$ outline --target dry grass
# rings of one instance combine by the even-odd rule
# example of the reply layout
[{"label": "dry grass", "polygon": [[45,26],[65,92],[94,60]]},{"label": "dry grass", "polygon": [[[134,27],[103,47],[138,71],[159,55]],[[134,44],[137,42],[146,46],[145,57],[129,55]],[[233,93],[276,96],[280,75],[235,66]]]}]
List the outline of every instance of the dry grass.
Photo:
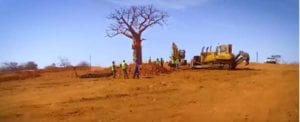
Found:
[{"label": "dry grass", "polygon": [[20,71],[16,72],[4,72],[0,73],[0,82],[8,81],[19,80],[23,80],[33,78],[39,77],[40,75],[41,74],[37,71]]}]

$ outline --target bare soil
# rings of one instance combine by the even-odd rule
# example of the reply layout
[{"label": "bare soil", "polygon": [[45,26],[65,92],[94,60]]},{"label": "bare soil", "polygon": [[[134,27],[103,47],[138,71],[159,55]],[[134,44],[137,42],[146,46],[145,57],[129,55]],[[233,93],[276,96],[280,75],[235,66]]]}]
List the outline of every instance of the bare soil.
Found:
[{"label": "bare soil", "polygon": [[137,79],[123,79],[101,78],[81,79],[74,77],[73,71],[53,72],[49,72],[41,73],[39,77],[22,80],[15,80],[7,82],[0,82],[0,121],[22,121],[26,122],[37,121],[89,121],[96,122],[119,121],[157,122],[160,121],[172,122],[176,121],[181,122],[241,122],[294,122],[299,120],[299,65],[254,64],[244,67],[239,67],[239,69],[231,71],[225,70],[180,70],[169,74],[165,74]]}]

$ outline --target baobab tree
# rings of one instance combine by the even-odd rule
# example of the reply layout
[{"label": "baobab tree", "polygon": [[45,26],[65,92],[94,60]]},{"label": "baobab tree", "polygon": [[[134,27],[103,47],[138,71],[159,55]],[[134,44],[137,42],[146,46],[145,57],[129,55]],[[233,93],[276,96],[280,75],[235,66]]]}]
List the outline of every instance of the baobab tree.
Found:
[{"label": "baobab tree", "polygon": [[157,24],[162,26],[166,22],[166,18],[168,18],[168,14],[155,8],[151,5],[147,5],[143,6],[132,6],[128,8],[123,8],[117,9],[109,15],[108,19],[113,20],[113,22],[109,27],[109,28],[106,33],[108,37],[113,37],[120,34],[125,36],[131,39],[133,43],[132,42],[133,56],[133,60],[140,64],[142,63],[142,48],[141,44],[144,39],[142,39],[142,33],[147,29],[152,26]]}]

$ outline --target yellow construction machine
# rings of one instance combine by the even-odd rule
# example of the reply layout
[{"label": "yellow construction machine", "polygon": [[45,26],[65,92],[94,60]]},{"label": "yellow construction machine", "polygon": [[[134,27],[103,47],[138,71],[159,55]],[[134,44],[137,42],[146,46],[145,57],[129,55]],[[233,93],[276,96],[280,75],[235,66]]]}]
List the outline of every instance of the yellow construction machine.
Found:
[{"label": "yellow construction machine", "polygon": [[232,52],[232,44],[224,44],[216,47],[216,51],[212,51],[211,46],[209,47],[203,47],[201,52],[200,55],[201,56],[194,56],[190,63],[190,68],[195,69],[199,68],[218,69],[227,69],[232,70],[230,69],[235,69],[237,65],[244,61],[245,61],[247,66],[249,63],[250,57],[248,53],[243,51],[239,51],[239,52],[240,53],[235,56]]},{"label": "yellow construction machine", "polygon": [[175,67],[175,64],[172,64],[172,60],[174,61],[178,59],[180,63],[180,65],[187,65],[187,60],[185,60],[185,50],[181,49],[178,49],[177,45],[173,42],[172,45],[172,56],[171,54],[170,59],[171,61],[167,64],[171,67]]}]

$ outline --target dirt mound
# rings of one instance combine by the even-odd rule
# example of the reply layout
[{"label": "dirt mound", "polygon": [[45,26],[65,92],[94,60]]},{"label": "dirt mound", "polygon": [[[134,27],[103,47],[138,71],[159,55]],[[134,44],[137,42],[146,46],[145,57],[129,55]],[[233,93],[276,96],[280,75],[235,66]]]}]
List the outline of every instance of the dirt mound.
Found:
[{"label": "dirt mound", "polygon": [[96,78],[107,77],[112,76],[112,73],[106,72],[108,73],[90,73],[84,74],[78,77],[83,78]]},{"label": "dirt mound", "polygon": [[[140,74],[145,76],[146,75],[153,75],[166,74],[171,73],[171,69],[170,71],[168,68],[160,66],[161,65],[157,65],[152,63],[150,64],[142,64],[140,67]],[[131,66],[129,66],[131,70],[132,68],[132,72],[134,69],[134,65],[130,65]]]}]

